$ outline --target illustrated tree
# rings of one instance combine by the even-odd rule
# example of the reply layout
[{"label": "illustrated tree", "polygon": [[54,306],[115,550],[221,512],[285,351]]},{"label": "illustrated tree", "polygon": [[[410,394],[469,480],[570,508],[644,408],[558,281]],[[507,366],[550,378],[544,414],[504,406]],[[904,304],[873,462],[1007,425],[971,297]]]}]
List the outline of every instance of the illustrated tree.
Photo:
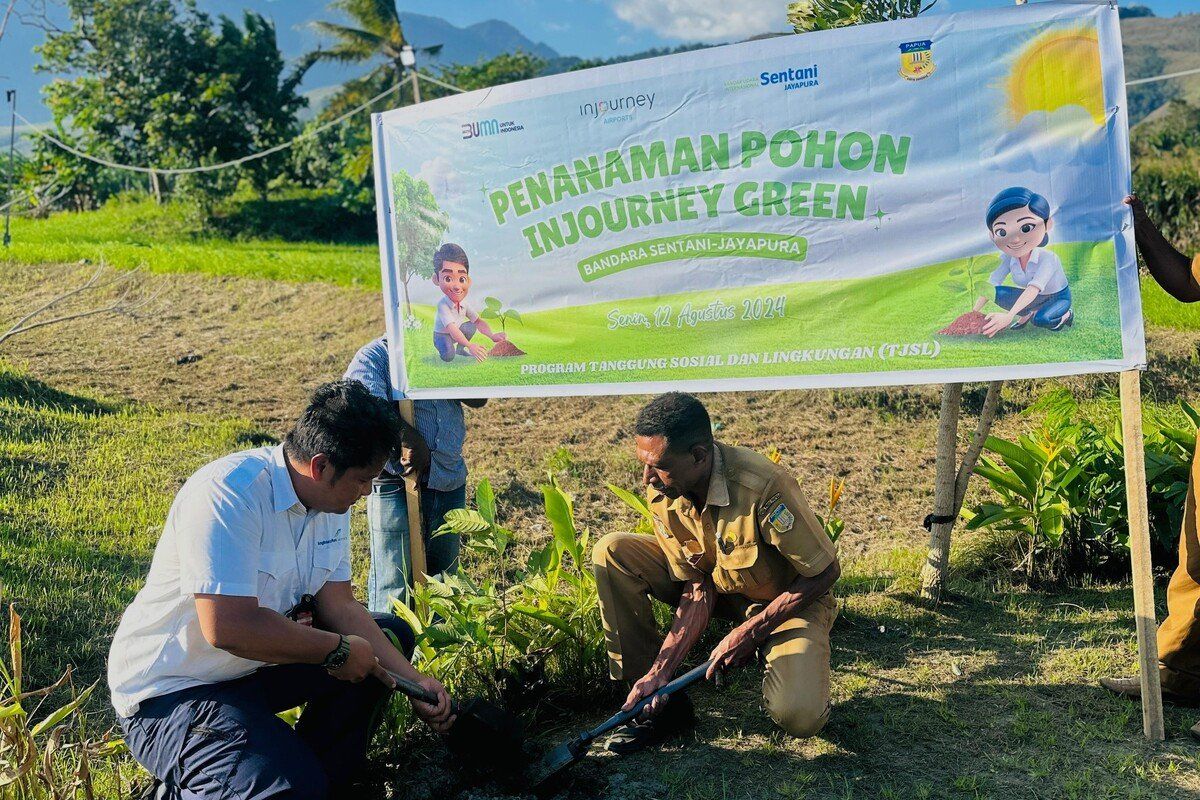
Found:
[{"label": "illustrated tree", "polygon": [[438,247],[448,226],[448,219],[440,209],[427,183],[400,170],[392,174],[392,211],[396,230],[395,259],[403,289],[407,318],[413,318],[408,282],[414,277],[429,279],[433,274],[432,256]]}]

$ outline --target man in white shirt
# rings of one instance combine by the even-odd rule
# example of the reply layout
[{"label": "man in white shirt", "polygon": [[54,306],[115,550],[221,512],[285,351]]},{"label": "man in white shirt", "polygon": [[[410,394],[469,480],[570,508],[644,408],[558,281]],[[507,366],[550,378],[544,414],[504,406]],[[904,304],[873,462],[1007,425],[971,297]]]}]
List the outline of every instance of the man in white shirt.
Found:
[{"label": "man in white shirt", "polygon": [[[110,650],[108,677],[112,700],[132,754],[161,782],[159,798],[324,798],[348,784],[362,765],[379,708],[394,684],[388,670],[418,682],[439,697],[436,706],[413,701],[414,712],[436,730],[446,731],[453,722],[449,697],[439,682],[416,671],[397,645],[411,654],[413,633],[395,616],[370,614],[353,596],[350,580],[350,507],[366,494],[399,440],[399,414],[356,381],[321,385],[282,445],[240,452],[212,462],[195,473],[177,494],[155,552],[147,581],[124,614]],[[306,704],[295,730],[278,718],[278,712]]]}]

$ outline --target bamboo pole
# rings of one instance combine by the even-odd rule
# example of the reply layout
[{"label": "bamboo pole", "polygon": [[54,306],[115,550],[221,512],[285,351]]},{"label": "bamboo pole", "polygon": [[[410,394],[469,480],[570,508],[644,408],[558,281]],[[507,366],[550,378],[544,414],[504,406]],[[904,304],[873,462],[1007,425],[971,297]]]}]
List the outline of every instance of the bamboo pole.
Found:
[{"label": "bamboo pole", "polygon": [[[427,567],[420,499],[419,475],[413,474],[404,476],[406,494],[409,537],[409,563],[413,585],[424,584],[427,578],[426,573]],[[401,400],[398,405],[401,417],[407,424],[415,428],[415,414],[413,400]]]},{"label": "bamboo pole", "polygon": [[1128,370],[1120,374],[1120,391],[1129,531],[1142,704],[1143,728],[1145,736],[1152,740],[1164,740],[1165,734],[1156,635],[1155,605],[1153,588],[1140,388],[1140,370]]}]

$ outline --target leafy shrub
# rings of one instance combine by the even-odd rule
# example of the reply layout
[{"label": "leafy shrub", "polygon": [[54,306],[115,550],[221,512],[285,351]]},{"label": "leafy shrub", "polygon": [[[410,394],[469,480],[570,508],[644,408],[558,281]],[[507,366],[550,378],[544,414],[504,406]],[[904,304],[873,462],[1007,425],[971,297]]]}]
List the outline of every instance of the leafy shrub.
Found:
[{"label": "leafy shrub", "polygon": [[[1122,576],[1128,569],[1129,551],[1123,443],[1119,420],[1106,424],[1080,417],[1074,400],[1065,390],[1051,394],[1030,409],[1049,412],[1037,430],[1011,441],[989,436],[984,448],[997,458],[983,457],[975,472],[986,479],[999,500],[981,503],[965,514],[968,530],[988,529],[993,535],[985,549],[1027,583],[1054,583],[1088,576],[1105,578]],[[1200,414],[1184,401],[1179,404],[1191,426],[1182,429],[1162,422],[1150,427],[1145,434],[1146,471],[1153,550],[1156,564],[1173,564]]]},{"label": "leafy shrub", "polygon": [[494,490],[486,479],[477,484],[474,509],[452,510],[437,535],[462,535],[466,549],[481,559],[478,581],[464,574],[438,576],[413,590],[414,608],[397,603],[394,609],[415,629],[417,641],[415,662],[459,694],[480,691],[497,700],[502,694],[505,669],[515,659],[543,661],[551,686],[571,690],[582,700],[587,687],[603,676],[605,650],[594,577],[586,561],[590,538],[588,529],[577,530],[572,499],[553,478],[542,489],[546,518],[553,534],[545,546],[532,551],[524,564],[515,563],[510,550],[516,534],[498,523]]}]

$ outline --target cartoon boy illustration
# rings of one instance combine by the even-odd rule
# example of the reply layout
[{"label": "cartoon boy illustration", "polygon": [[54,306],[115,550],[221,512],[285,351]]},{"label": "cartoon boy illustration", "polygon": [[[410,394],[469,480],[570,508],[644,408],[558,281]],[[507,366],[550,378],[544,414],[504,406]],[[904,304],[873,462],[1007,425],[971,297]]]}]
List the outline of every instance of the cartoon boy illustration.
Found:
[{"label": "cartoon boy illustration", "polygon": [[432,279],[445,295],[437,304],[433,338],[434,345],[443,361],[451,362],[457,354],[473,356],[478,362],[484,362],[489,352],[481,345],[470,341],[477,331],[495,342],[507,340],[505,333],[494,333],[486,322],[465,301],[471,283],[468,258],[464,250],[457,244],[445,243],[435,253],[433,259],[435,269]]},{"label": "cartoon boy illustration", "polygon": [[[1024,187],[1010,187],[997,194],[988,207],[986,220],[993,242],[1002,254],[999,267],[990,275],[989,281],[994,287],[996,304],[1006,311],[989,313],[983,331],[989,338],[1006,329],[1018,329],[1031,322],[1036,326],[1058,331],[1073,324],[1074,317],[1070,290],[1059,257],[1045,248],[1054,225],[1047,198]],[[981,311],[988,299],[980,296],[972,311]],[[1015,286],[1001,285],[1010,274]]]}]

